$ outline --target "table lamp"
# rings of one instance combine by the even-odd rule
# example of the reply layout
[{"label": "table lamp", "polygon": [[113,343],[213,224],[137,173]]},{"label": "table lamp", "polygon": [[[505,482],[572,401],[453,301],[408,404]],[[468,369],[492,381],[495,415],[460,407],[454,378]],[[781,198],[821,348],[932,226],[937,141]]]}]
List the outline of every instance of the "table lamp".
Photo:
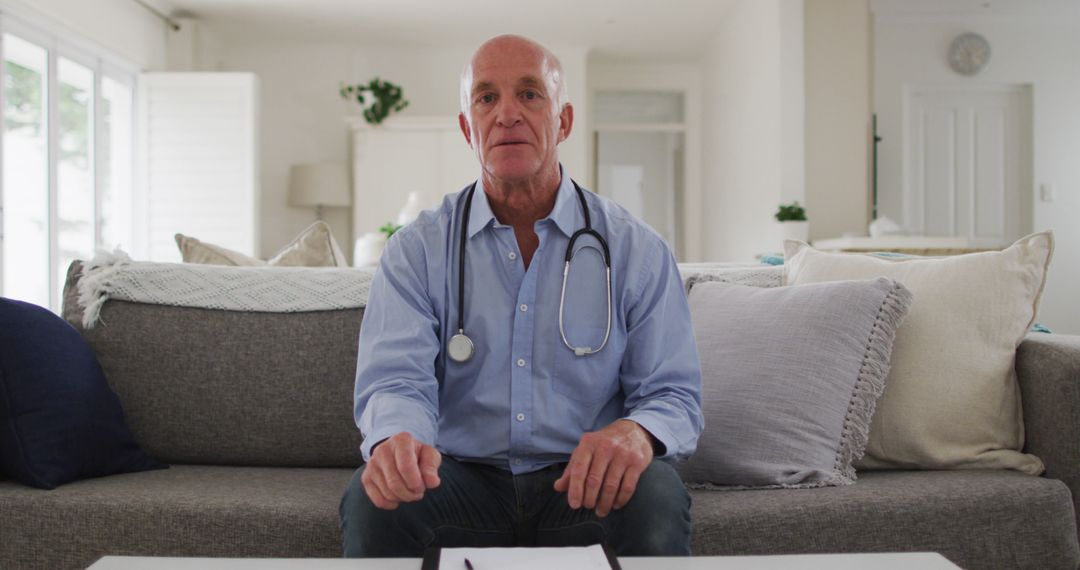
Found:
[{"label": "table lamp", "polygon": [[317,220],[323,220],[323,207],[348,207],[351,203],[351,194],[344,165],[340,163],[325,162],[293,165],[290,170],[288,205],[295,207],[315,207]]}]

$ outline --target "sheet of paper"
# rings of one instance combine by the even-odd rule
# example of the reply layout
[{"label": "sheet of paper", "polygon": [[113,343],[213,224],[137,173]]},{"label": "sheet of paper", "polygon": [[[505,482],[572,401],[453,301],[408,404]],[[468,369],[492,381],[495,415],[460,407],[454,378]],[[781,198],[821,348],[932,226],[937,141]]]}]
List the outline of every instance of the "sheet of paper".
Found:
[{"label": "sheet of paper", "polygon": [[554,568],[561,569],[590,570],[612,570],[600,544],[586,547],[489,548],[445,548],[441,550],[440,562],[439,566],[440,570],[466,570],[465,558],[469,559],[474,570],[550,570]]}]

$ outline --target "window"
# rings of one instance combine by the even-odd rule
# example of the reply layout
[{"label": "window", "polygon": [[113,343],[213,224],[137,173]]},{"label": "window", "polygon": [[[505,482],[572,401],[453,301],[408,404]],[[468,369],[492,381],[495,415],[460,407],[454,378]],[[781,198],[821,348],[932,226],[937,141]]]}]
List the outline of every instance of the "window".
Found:
[{"label": "window", "polygon": [[54,36],[8,17],[0,22],[0,67],[2,74],[0,145],[3,175],[0,179],[0,243],[0,295],[30,302],[58,311],[67,268],[74,259],[90,259],[96,249],[131,248],[133,219],[132,201],[134,72],[87,50],[67,43]]}]

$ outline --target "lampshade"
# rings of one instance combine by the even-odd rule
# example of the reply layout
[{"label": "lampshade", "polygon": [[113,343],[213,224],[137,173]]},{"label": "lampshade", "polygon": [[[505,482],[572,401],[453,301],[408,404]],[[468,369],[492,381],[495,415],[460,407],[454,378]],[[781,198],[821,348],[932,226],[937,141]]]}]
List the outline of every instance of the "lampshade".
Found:
[{"label": "lampshade", "polygon": [[351,203],[351,195],[344,164],[330,162],[293,165],[290,170],[290,177],[288,199],[288,205],[298,207],[348,207]]}]

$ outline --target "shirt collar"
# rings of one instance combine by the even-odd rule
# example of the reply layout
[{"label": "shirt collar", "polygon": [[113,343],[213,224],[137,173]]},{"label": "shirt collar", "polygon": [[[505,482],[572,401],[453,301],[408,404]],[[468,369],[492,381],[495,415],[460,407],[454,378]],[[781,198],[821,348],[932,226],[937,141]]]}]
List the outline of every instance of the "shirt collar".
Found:
[{"label": "shirt collar", "polygon": [[[552,212],[541,221],[550,220],[568,237],[572,235],[576,228],[584,226],[576,191],[574,184],[560,163],[561,180]],[[470,213],[468,236],[470,238],[490,224],[497,223],[484,190],[482,178],[477,180]]]}]

